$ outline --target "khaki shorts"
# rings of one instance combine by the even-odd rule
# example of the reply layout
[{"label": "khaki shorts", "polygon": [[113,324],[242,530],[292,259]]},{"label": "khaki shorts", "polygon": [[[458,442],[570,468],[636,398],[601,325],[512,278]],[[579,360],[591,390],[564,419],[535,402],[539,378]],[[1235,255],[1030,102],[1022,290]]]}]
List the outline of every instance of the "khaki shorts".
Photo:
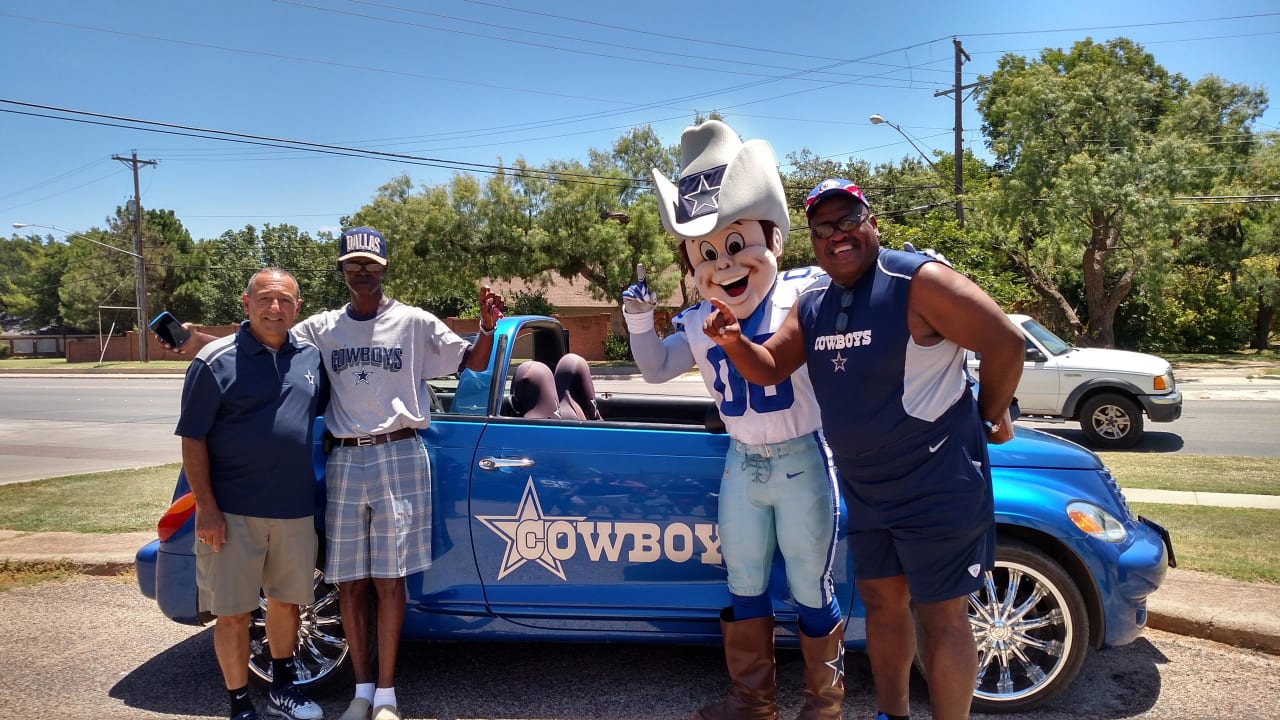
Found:
[{"label": "khaki shorts", "polygon": [[291,519],[263,518],[224,514],[226,525],[226,541],[219,552],[214,552],[211,546],[201,543],[196,544],[197,574],[201,609],[217,616],[227,616],[248,613],[259,607],[259,591],[275,600],[304,606],[314,600],[313,576],[316,565],[317,541],[313,516]]}]

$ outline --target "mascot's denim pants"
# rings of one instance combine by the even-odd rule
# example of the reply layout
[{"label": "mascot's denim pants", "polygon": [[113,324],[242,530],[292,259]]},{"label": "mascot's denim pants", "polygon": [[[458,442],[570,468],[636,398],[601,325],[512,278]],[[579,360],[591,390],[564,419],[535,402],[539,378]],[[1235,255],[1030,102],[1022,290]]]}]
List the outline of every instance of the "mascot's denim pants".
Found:
[{"label": "mascot's denim pants", "polygon": [[835,547],[839,507],[835,472],[827,446],[818,432],[783,442],[749,446],[734,439],[728,452],[719,495],[719,535],[731,593],[742,596],[756,596],[766,592],[775,548],[781,548],[791,594],[798,603],[813,608],[823,608],[831,599],[834,591],[831,573]]}]

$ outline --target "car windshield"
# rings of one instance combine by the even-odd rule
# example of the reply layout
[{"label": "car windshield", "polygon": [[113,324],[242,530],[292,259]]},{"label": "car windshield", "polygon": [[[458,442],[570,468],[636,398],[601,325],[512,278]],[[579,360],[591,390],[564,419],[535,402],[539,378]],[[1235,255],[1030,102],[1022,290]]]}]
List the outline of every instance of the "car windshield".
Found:
[{"label": "car windshield", "polygon": [[1022,325],[1030,335],[1036,339],[1049,353],[1055,356],[1065,354],[1071,350],[1072,346],[1033,320],[1024,320]]}]

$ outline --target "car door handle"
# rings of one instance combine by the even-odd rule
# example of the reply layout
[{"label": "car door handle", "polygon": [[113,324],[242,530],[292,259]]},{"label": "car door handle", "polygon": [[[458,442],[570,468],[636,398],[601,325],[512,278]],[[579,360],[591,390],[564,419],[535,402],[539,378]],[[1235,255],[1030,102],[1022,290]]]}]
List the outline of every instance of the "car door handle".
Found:
[{"label": "car door handle", "polygon": [[511,467],[522,468],[532,467],[535,464],[533,460],[525,458],[502,458],[486,457],[479,460],[478,464],[481,469],[488,470],[492,470]]}]

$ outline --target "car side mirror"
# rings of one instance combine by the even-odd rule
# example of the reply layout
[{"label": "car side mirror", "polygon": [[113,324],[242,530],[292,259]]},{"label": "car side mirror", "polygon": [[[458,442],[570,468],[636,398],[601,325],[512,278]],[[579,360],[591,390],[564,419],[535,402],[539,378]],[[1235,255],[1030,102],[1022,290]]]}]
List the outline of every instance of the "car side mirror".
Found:
[{"label": "car side mirror", "polygon": [[1040,363],[1047,361],[1047,357],[1044,352],[1036,348],[1027,348],[1025,355],[1025,359],[1027,362]]}]

